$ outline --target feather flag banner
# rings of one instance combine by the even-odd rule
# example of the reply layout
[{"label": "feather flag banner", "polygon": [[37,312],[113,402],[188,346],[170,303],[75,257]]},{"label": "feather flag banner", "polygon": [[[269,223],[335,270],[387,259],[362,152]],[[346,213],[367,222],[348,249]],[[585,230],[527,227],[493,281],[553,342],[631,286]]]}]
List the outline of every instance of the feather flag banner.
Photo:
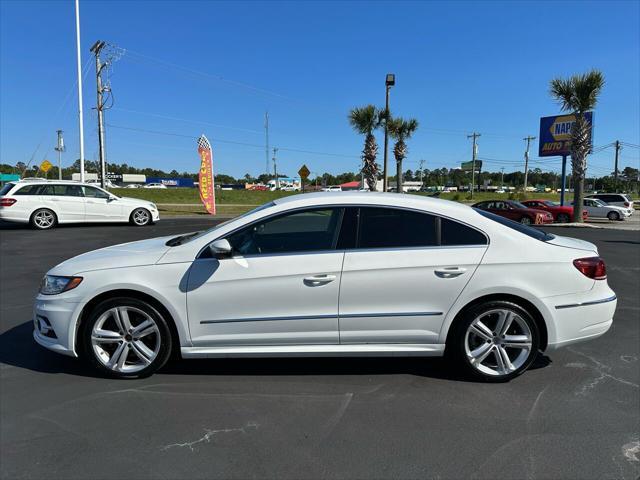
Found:
[{"label": "feather flag banner", "polygon": [[200,157],[199,184],[199,190],[200,198],[208,213],[215,215],[216,213],[216,208],[214,190],[213,154],[211,146],[207,138],[203,134],[198,140],[198,153]]}]

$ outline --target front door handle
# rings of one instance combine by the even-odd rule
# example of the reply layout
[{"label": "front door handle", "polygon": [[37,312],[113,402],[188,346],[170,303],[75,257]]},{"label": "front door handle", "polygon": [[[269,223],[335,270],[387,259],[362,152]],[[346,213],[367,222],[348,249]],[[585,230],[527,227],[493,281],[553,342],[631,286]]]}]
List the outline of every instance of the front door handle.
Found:
[{"label": "front door handle", "polygon": [[337,278],[335,275],[324,274],[326,275],[317,275],[303,278],[305,285],[310,286],[319,286],[327,284],[333,281]]},{"label": "front door handle", "polygon": [[465,273],[468,269],[461,267],[446,267],[442,268],[439,268],[434,271],[436,275],[441,278],[451,278],[456,277]]}]

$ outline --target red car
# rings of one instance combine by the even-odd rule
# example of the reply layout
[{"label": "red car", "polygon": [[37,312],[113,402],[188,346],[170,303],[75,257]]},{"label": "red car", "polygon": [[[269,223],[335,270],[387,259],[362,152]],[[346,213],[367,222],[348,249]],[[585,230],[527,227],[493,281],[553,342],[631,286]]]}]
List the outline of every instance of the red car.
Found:
[{"label": "red car", "polygon": [[[551,213],[555,221],[559,223],[568,223],[573,217],[573,206],[561,206],[549,200],[527,200],[520,202],[527,207],[546,211]],[[583,221],[587,221],[588,215],[586,210],[582,210]]]},{"label": "red car", "polygon": [[543,210],[529,208],[519,202],[510,200],[493,200],[475,203],[472,207],[484,210],[523,224],[547,224],[553,222],[553,217],[551,213]]}]

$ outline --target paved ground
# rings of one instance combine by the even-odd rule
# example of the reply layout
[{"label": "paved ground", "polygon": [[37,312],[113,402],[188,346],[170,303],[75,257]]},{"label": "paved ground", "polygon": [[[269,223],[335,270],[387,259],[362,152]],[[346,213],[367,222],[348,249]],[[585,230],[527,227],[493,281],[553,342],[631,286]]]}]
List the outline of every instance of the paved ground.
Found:
[{"label": "paved ground", "polygon": [[52,266],[70,256],[110,244],[199,229],[210,219],[168,219],[149,229],[124,226],[65,227],[45,233],[0,225],[0,477],[5,478],[392,478],[444,479],[449,478],[514,478],[637,479],[640,471],[640,236],[638,232],[595,229],[562,229],[562,233],[595,242],[608,263],[610,283],[620,298],[613,329],[600,339],[543,357],[530,372],[506,385],[489,385],[466,382],[452,376],[438,359],[278,359],[185,361],[172,364],[148,380],[115,381],[95,377],[77,361],[50,353],[34,344],[31,338],[31,303],[41,277]]}]

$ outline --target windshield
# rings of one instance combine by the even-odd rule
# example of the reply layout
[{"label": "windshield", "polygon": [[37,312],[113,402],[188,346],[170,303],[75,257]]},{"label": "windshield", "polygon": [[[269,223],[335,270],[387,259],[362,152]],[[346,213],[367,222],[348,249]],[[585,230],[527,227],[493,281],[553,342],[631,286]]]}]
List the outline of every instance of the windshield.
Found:
[{"label": "windshield", "polygon": [[271,207],[275,205],[274,201],[263,204],[238,216],[218,224],[211,228],[206,230],[194,232],[178,236],[171,239],[166,242],[166,245],[171,247],[185,244],[213,231],[223,226],[257,212]]},{"label": "windshield", "polygon": [[517,201],[511,201],[510,204],[515,207],[519,209],[523,209],[530,208]]},{"label": "windshield", "polygon": [[558,204],[552,201],[546,200],[542,202],[544,204],[551,207],[557,206]]},{"label": "windshield", "polygon": [[603,201],[599,199],[594,198],[593,200],[597,205],[603,207],[608,205]]},{"label": "windshield", "polygon": [[530,227],[508,219],[504,217],[482,210],[474,208],[481,215],[518,232],[541,241],[548,241],[556,237],[540,229]]}]

